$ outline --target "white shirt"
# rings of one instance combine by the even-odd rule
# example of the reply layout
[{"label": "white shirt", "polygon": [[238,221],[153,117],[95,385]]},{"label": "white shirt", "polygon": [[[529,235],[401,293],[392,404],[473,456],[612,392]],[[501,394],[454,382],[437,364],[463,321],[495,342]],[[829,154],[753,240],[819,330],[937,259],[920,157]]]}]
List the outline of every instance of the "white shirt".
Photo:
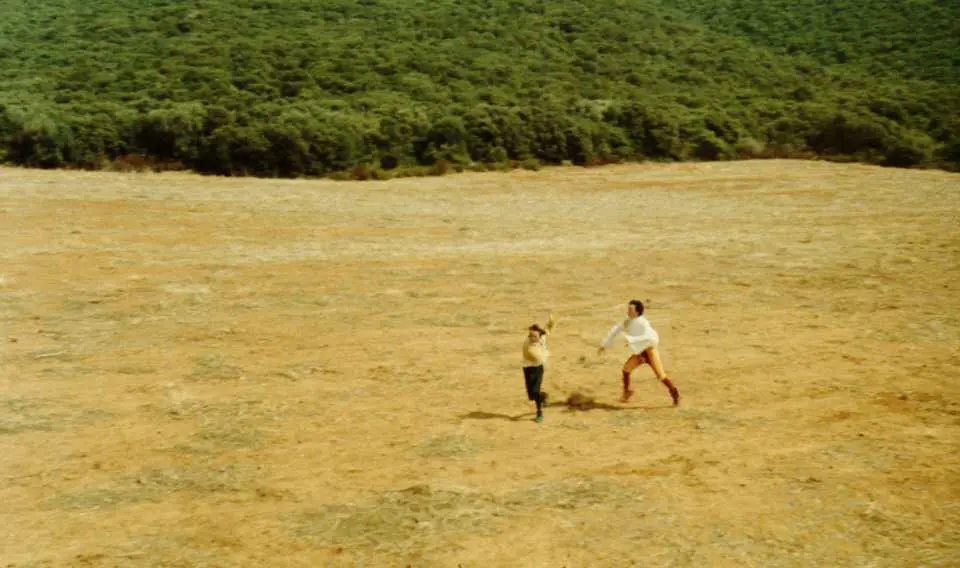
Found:
[{"label": "white shirt", "polygon": [[612,328],[602,343],[603,348],[609,348],[615,338],[619,333],[623,333],[627,342],[628,346],[632,353],[641,353],[651,347],[657,347],[659,342],[659,336],[647,319],[643,316],[638,316],[634,318],[625,320]]}]

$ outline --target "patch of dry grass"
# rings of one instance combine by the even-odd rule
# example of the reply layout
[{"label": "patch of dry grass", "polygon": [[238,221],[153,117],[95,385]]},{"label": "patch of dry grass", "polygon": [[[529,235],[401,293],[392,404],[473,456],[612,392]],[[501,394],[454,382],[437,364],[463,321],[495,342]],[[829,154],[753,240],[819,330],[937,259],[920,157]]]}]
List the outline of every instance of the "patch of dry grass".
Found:
[{"label": "patch of dry grass", "polygon": [[486,537],[508,537],[504,532],[503,520],[514,515],[550,514],[550,510],[574,510],[599,507],[614,509],[637,498],[636,490],[601,479],[571,479],[563,481],[534,483],[524,488],[500,496],[489,493],[418,485],[401,490],[382,493],[371,501],[355,504],[334,505],[299,514],[293,522],[297,535],[316,547],[369,551],[371,562],[380,559],[418,557],[427,562],[452,551],[461,553],[465,550],[459,543],[467,538]]},{"label": "patch of dry grass", "polygon": [[209,353],[194,358],[194,370],[185,377],[190,381],[231,381],[245,378],[246,375],[243,368],[230,363],[226,356],[219,353]]},{"label": "patch of dry grass", "polygon": [[112,415],[108,411],[97,409],[71,409],[60,401],[46,400],[33,398],[0,399],[0,435],[10,435],[36,431],[43,432],[52,432],[87,426],[109,419]]},{"label": "patch of dry grass", "polygon": [[255,492],[258,487],[256,483],[256,465],[250,462],[222,463],[210,461],[190,465],[142,470],[134,475],[121,477],[101,486],[80,489],[57,494],[47,502],[50,507],[66,509],[98,509],[136,504],[143,502],[162,502],[177,493],[187,497],[194,496],[208,497],[212,494],[250,492]]},{"label": "patch of dry grass", "polygon": [[469,437],[462,434],[447,434],[433,437],[425,441],[420,447],[418,453],[421,457],[428,458],[439,458],[466,457],[475,454],[479,448],[477,441]]}]

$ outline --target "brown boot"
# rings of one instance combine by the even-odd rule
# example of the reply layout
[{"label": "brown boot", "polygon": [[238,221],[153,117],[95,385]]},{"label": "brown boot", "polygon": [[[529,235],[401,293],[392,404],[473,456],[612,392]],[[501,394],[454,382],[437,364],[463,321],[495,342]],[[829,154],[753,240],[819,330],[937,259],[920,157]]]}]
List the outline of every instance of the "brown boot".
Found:
[{"label": "brown boot", "polygon": [[669,378],[665,378],[662,382],[668,389],[670,394],[673,401],[674,406],[678,406],[680,398],[680,394],[678,390],[674,385]]},{"label": "brown boot", "polygon": [[630,373],[624,371],[622,374],[623,391],[621,399],[622,402],[628,402],[634,392],[630,388]]}]

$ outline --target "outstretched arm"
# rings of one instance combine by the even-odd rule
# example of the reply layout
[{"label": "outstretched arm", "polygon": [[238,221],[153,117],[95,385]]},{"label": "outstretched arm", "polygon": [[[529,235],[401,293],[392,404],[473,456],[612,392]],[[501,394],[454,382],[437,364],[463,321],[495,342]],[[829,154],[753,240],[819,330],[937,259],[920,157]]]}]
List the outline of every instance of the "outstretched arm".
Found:
[{"label": "outstretched arm", "polygon": [[601,354],[607,348],[611,345],[614,339],[623,329],[623,324],[619,323],[611,328],[607,335],[601,343],[601,345],[598,350],[598,354]]}]

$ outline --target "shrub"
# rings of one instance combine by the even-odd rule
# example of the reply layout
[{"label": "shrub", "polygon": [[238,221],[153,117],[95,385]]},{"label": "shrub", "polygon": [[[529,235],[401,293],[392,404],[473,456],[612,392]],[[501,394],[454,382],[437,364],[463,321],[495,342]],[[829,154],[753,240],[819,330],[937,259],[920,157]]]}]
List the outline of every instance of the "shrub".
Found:
[{"label": "shrub", "polygon": [[540,161],[534,158],[529,158],[520,162],[520,167],[523,169],[533,171],[538,171],[542,169],[542,165]]},{"label": "shrub", "polygon": [[738,158],[743,159],[752,159],[764,157],[765,147],[762,143],[751,137],[748,137],[738,140],[735,147],[735,151]]}]

